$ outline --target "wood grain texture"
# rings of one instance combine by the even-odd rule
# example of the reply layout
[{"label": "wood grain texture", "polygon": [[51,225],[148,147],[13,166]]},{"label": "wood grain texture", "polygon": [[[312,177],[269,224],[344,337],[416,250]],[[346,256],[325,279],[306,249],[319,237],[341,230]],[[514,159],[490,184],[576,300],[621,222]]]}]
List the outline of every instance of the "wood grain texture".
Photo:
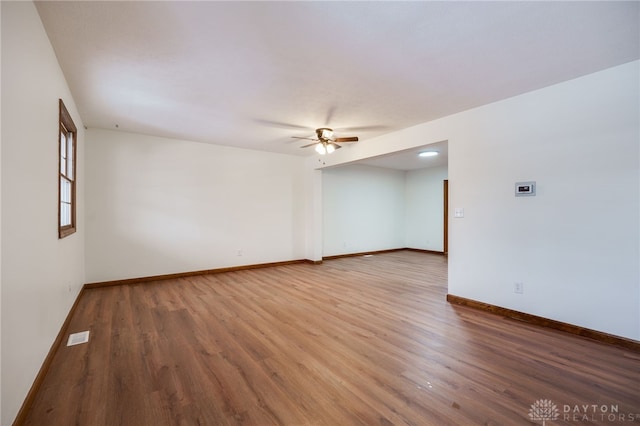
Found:
[{"label": "wood grain texture", "polygon": [[36,397],[53,362],[54,357],[64,343],[68,336],[67,332],[71,320],[74,316],[75,312],[85,290],[81,289],[64,321],[62,326],[47,355],[26,397],[16,416],[15,424],[23,424],[27,416],[30,411]]},{"label": "wood grain texture", "polygon": [[596,340],[608,344],[617,345],[636,352],[640,352],[640,342],[613,335],[558,321],[502,307],[457,296],[451,294],[447,294],[447,301],[457,304],[483,310],[489,312],[509,318],[530,323],[539,326],[555,329]]},{"label": "wood grain texture", "polygon": [[[620,413],[640,413],[640,355],[636,352],[446,302],[446,256],[406,251],[324,261],[321,265],[299,264],[182,278],[147,284],[124,285],[85,290],[69,326],[69,332],[92,331],[89,344],[60,348],[23,423],[33,425],[487,425],[542,424],[529,420],[529,408],[538,399],[551,399],[557,404],[617,404]],[[560,418],[552,424],[577,424]]]}]

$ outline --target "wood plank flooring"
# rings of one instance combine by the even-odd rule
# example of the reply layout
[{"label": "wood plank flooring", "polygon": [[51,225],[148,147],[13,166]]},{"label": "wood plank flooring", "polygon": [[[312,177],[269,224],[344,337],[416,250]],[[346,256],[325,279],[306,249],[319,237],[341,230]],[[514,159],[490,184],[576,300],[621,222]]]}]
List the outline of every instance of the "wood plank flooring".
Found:
[{"label": "wood plank flooring", "polygon": [[[70,332],[90,330],[90,343],[71,347],[60,347],[25,422],[30,425],[414,425],[511,425],[542,424],[542,420],[529,417],[531,406],[543,398],[556,404],[559,417],[551,424],[625,424],[640,422],[640,354],[548,329],[544,329],[446,302],[446,257],[438,255],[404,251],[371,256],[336,259],[317,265],[301,264],[86,290],[70,325]],[[590,421],[574,413],[575,407],[598,405],[598,409],[586,408]],[[602,406],[608,407],[607,416],[602,417]],[[618,409],[612,422],[611,409]]]}]

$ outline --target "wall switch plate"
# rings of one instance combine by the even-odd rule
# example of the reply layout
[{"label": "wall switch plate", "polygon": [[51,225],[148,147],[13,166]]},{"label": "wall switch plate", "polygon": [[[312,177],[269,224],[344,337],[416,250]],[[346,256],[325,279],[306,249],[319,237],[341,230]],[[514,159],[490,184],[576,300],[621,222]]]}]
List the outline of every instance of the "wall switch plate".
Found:
[{"label": "wall switch plate", "polygon": [[463,218],[464,216],[464,208],[455,208],[454,211],[454,217],[457,218]]},{"label": "wall switch plate", "polygon": [[515,282],[517,283],[514,283],[514,293],[521,294],[523,294],[524,290],[524,288],[523,283],[519,282]]}]

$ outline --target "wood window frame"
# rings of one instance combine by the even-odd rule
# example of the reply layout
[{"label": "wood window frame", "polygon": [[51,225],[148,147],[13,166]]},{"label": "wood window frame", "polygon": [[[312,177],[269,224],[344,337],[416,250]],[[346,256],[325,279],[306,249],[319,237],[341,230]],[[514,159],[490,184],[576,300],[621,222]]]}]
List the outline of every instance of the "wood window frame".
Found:
[{"label": "wood window frame", "polygon": [[[58,148],[58,233],[59,240],[76,232],[76,196],[77,176],[76,172],[77,154],[77,129],[62,99],[59,99],[59,125],[57,138]],[[68,204],[69,212],[63,214],[63,204]],[[68,184],[68,193],[62,189],[65,183]],[[71,135],[71,141],[67,138]]]}]

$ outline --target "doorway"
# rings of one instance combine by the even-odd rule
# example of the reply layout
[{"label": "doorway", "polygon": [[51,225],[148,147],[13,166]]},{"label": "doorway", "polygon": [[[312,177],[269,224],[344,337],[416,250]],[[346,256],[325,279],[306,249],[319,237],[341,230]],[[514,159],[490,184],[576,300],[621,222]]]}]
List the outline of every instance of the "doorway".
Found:
[{"label": "doorway", "polygon": [[443,208],[444,214],[444,220],[443,227],[444,231],[443,240],[443,250],[445,255],[449,254],[448,253],[448,179],[443,180],[443,196],[444,204]]}]

